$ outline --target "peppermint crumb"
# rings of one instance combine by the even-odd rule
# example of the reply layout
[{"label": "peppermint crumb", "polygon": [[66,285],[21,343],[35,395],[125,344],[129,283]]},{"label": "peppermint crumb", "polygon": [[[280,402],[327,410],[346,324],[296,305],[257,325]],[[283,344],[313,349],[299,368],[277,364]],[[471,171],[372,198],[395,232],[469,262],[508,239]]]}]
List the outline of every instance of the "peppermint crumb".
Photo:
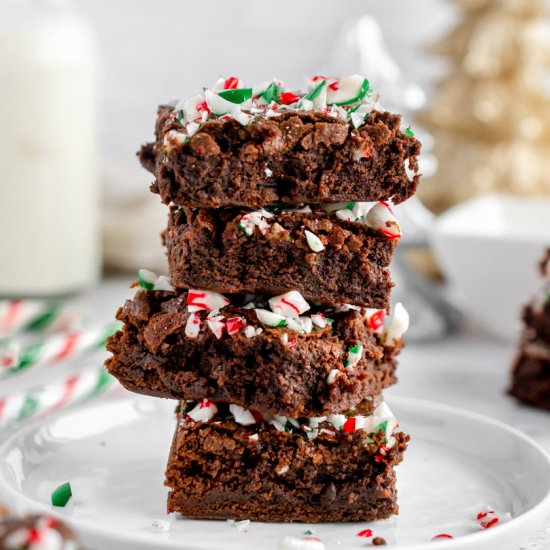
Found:
[{"label": "peppermint crumb", "polygon": [[378,546],[385,545],[387,544],[385,539],[382,537],[375,537],[374,539],[373,537],[372,544],[374,546]]}]

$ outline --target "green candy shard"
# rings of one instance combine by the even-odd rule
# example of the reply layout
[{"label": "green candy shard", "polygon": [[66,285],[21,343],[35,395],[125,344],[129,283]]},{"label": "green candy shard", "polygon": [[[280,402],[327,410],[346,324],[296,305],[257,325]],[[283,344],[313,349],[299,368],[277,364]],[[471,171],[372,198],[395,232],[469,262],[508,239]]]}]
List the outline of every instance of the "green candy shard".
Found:
[{"label": "green candy shard", "polygon": [[51,502],[53,506],[60,507],[64,507],[72,497],[72,490],[69,481],[56,488],[51,495]]},{"label": "green candy shard", "polygon": [[278,324],[274,325],[273,329],[274,328],[278,328],[282,327],[286,325],[286,320],[280,320]]},{"label": "green candy shard", "polygon": [[267,87],[260,95],[268,105],[270,103],[273,101],[278,102],[278,98],[280,93],[280,90],[278,86],[275,82],[271,82]]},{"label": "green candy shard", "polygon": [[308,93],[303,99],[306,99],[312,101],[321,93],[326,86],[326,80],[323,80]]},{"label": "green candy shard", "polygon": [[141,274],[138,270],[138,281],[141,288],[147,290],[153,290],[154,286],[154,283],[148,281],[142,278]]},{"label": "green candy shard", "polygon": [[326,320],[329,325],[332,325],[334,323],[334,319],[327,317],[326,316]]},{"label": "green candy shard", "polygon": [[314,533],[314,531],[310,529],[307,530],[303,533],[306,535],[313,535]]},{"label": "green candy shard", "polygon": [[176,118],[178,122],[179,122],[181,126],[185,126],[186,121],[185,118],[185,114],[184,110],[179,110],[176,115]]},{"label": "green candy shard", "polygon": [[252,98],[253,92],[252,88],[239,88],[235,89],[231,89],[221,91],[217,94],[224,99],[231,102],[231,103],[240,104],[247,100]]},{"label": "green candy shard", "polygon": [[345,208],[351,211],[354,209],[357,203],[355,201],[351,201],[353,202],[348,203]]},{"label": "green candy shard", "polygon": [[388,421],[386,420],[377,425],[376,432],[383,431],[385,432],[387,428]]},{"label": "green candy shard", "polygon": [[357,354],[360,350],[361,346],[360,345],[356,345],[351,348],[350,348],[349,352],[352,353]]},{"label": "green candy shard", "polygon": [[340,102],[333,102],[328,104],[334,105],[341,106],[355,105],[354,104],[363,100],[366,94],[372,91],[368,79],[365,78],[356,96],[355,96],[349,100]]},{"label": "green candy shard", "polygon": [[405,130],[405,134],[409,136],[410,137],[414,137],[415,134],[414,134],[413,130],[409,127]]}]

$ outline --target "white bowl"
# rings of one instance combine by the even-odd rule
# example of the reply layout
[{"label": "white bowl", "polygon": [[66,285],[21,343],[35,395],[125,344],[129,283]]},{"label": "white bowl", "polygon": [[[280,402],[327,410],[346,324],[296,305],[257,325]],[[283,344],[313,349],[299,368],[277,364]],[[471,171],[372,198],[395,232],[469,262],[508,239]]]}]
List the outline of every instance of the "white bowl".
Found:
[{"label": "white bowl", "polygon": [[493,195],[468,201],[449,210],[436,220],[431,236],[431,242],[437,261],[451,285],[464,295],[467,308],[466,314],[494,336],[509,340],[517,340],[521,330],[521,310],[542,285],[538,265],[543,256],[545,248],[550,246],[550,198],[524,198],[508,196]]}]

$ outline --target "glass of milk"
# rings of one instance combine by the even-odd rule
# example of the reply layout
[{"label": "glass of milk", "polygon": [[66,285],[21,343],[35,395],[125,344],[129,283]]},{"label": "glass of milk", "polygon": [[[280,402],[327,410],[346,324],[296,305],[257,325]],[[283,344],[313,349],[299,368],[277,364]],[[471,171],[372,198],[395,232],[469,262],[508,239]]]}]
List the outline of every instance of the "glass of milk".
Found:
[{"label": "glass of milk", "polygon": [[96,140],[96,49],[91,31],[71,10],[65,2],[18,0],[3,0],[0,4],[0,296],[50,296],[70,294],[88,287],[97,281],[100,272],[98,198],[99,191]]}]

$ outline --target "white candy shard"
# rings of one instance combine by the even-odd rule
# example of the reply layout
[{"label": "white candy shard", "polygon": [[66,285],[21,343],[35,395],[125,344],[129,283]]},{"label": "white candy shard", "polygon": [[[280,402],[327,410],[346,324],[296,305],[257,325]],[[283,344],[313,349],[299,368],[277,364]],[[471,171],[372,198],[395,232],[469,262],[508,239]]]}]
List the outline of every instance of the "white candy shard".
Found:
[{"label": "white candy shard", "polygon": [[191,313],[188,318],[185,329],[185,335],[189,338],[195,338],[199,335],[200,331],[201,322],[199,317],[195,313]]},{"label": "white candy shard", "polygon": [[307,230],[305,230],[305,234],[307,243],[310,249],[314,252],[319,252],[324,251],[325,247],[319,237]]},{"label": "white candy shard", "polygon": [[187,134],[174,129],[167,132],[164,136],[163,141],[163,146],[167,152],[182,145],[186,142],[188,138]]},{"label": "white candy shard", "polygon": [[138,279],[141,288],[148,290],[167,291],[175,291],[174,287],[171,285],[170,281],[165,275],[159,276],[154,272],[143,269],[139,269],[138,272]]},{"label": "white candy shard", "polygon": [[184,114],[184,120],[187,122],[193,122],[202,118],[202,112],[198,108],[205,100],[204,96],[200,93],[189,98],[179,101],[175,108],[176,112],[182,110]]},{"label": "white candy shard", "polygon": [[249,325],[245,327],[244,332],[244,333],[247,338],[251,338],[255,336],[256,336],[255,330],[253,326]]},{"label": "white candy shard", "polygon": [[402,234],[401,228],[395,216],[392,211],[389,203],[384,202],[380,202],[369,210],[365,218],[365,222],[367,226],[377,231],[390,238],[399,238]]},{"label": "white candy shard", "polygon": [[328,324],[327,320],[324,314],[322,313],[318,313],[316,314],[312,314],[311,316],[311,320],[313,324],[322,329],[326,327]]},{"label": "white candy shard", "polygon": [[312,331],[313,327],[313,322],[311,318],[309,317],[300,317],[299,319],[301,320],[303,328],[306,333],[310,333]]},{"label": "white candy shard", "polygon": [[238,530],[238,532],[247,532],[247,530],[251,522],[247,519],[238,521],[234,520],[227,520],[230,524]]},{"label": "white candy shard", "polygon": [[320,110],[320,111],[324,110],[327,106],[327,86],[324,86],[321,90],[319,94],[313,99],[313,106],[314,110]]},{"label": "white candy shard", "polygon": [[170,522],[166,520],[158,519],[154,519],[151,523],[151,528],[154,533],[165,533],[169,531],[171,527]]},{"label": "white candy shard", "polygon": [[219,115],[229,114],[234,116],[241,113],[241,109],[240,105],[229,101],[223,98],[219,95],[211,90],[206,89],[205,93],[205,97],[207,104],[209,108],[214,114]]},{"label": "white candy shard", "polygon": [[355,221],[357,218],[355,214],[354,214],[352,210],[345,208],[347,209],[338,210],[335,212],[335,216],[339,219],[345,221]]},{"label": "white candy shard", "polygon": [[150,288],[152,289],[158,277],[156,273],[145,269],[138,269],[138,278],[140,285],[144,288]]},{"label": "white candy shard", "polygon": [[244,426],[252,425],[256,423],[254,416],[247,410],[243,407],[235,404],[230,404],[229,409],[234,418],[235,422]]},{"label": "white candy shard", "polygon": [[221,339],[223,335],[225,328],[225,318],[222,316],[213,316],[207,318],[207,324],[210,329],[217,339]]},{"label": "white candy shard", "polygon": [[287,421],[287,416],[274,415],[269,418],[268,422],[276,428],[276,430],[280,431],[284,431]]},{"label": "white candy shard", "polygon": [[187,414],[192,420],[199,422],[206,422],[210,420],[217,414],[218,410],[217,406],[211,401],[207,399],[204,399],[191,410]]},{"label": "white candy shard", "polygon": [[273,312],[280,314],[286,317],[295,318],[299,317],[303,313],[309,310],[310,306],[298,291],[293,290],[283,294],[269,299],[269,304]]},{"label": "white candy shard", "polygon": [[327,415],[327,421],[332,424],[335,428],[336,430],[340,430],[346,422],[347,418],[345,415],[341,414],[335,414],[331,415]]},{"label": "white candy shard", "polygon": [[189,312],[195,312],[204,310],[209,311],[216,309],[221,309],[230,303],[230,300],[221,294],[215,292],[204,290],[188,289],[187,304]]},{"label": "white candy shard", "polygon": [[360,360],[362,356],[363,350],[363,345],[356,345],[349,349],[345,364],[346,368],[352,368],[357,365]]},{"label": "white candy shard", "polygon": [[359,97],[361,89],[364,86],[365,78],[362,76],[356,74],[340,80],[339,79],[338,86],[329,87],[327,94],[327,104],[345,103],[353,101],[356,98],[360,99]]},{"label": "white candy shard", "polygon": [[300,318],[295,319],[291,318],[286,318],[286,327],[291,330],[301,333],[305,332],[305,330],[302,322]]},{"label": "white candy shard", "polygon": [[382,334],[382,339],[384,346],[389,347],[395,346],[401,339],[409,327],[409,314],[401,303],[396,303],[393,314],[390,321],[386,326]]},{"label": "white candy shard", "polygon": [[245,214],[241,219],[239,223],[239,228],[248,236],[252,235],[255,227],[259,227],[260,231],[264,231],[268,226],[266,219],[273,217],[273,214],[263,209],[256,211]]},{"label": "white candy shard", "polygon": [[154,286],[154,290],[161,291],[174,291],[175,289],[171,284],[169,278],[163,275],[160,275],[155,282]]},{"label": "white candy shard", "polygon": [[284,316],[277,313],[274,313],[268,310],[258,308],[254,310],[256,314],[259,321],[265,325],[272,327],[283,327],[286,323],[286,319]]},{"label": "white candy shard", "polygon": [[335,381],[340,372],[338,369],[332,369],[329,373],[327,377],[327,383],[330,385],[332,385]]}]

